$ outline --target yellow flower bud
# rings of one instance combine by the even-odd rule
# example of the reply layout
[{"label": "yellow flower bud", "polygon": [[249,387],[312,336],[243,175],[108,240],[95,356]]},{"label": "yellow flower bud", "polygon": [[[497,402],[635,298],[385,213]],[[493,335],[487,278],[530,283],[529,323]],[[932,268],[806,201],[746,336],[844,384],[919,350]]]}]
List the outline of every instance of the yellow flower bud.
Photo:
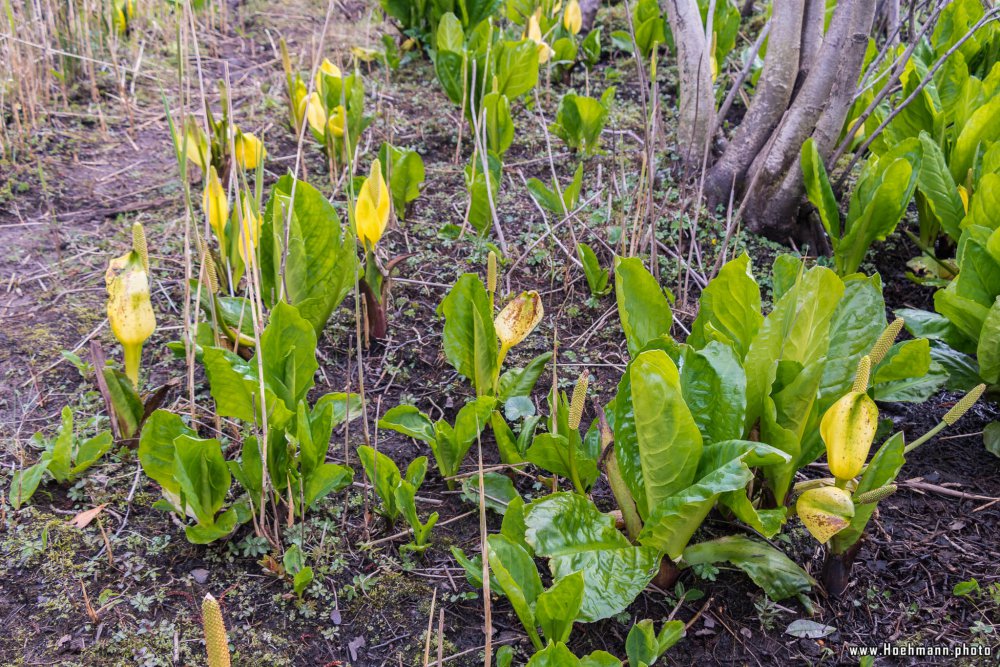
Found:
[{"label": "yellow flower bud", "polygon": [[241,217],[240,224],[240,235],[238,241],[238,250],[241,258],[246,266],[250,266],[250,258],[254,255],[259,239],[262,223],[260,216],[256,214],[248,197],[244,193],[241,198],[242,207],[239,213]]},{"label": "yellow flower bud", "polygon": [[968,189],[961,185],[957,186],[958,193],[962,202],[964,211],[967,215],[969,207],[969,198],[970,198]]},{"label": "yellow flower bud", "polygon": [[312,130],[319,136],[325,136],[326,121],[327,119],[325,110],[319,95],[315,91],[306,98],[302,100],[302,106],[299,114],[300,118],[304,115]]},{"label": "yellow flower bud", "polygon": [[211,594],[206,594],[202,606],[203,627],[205,635],[208,667],[230,667],[231,661],[228,645],[228,640],[224,622],[219,604]]},{"label": "yellow flower bud", "polygon": [[317,70],[315,82],[317,90],[325,94],[325,88],[324,83],[325,77],[331,77],[337,79],[342,79],[342,73],[339,67],[324,57],[320,65],[319,69]]},{"label": "yellow flower bud", "polygon": [[261,160],[265,158],[267,154],[266,150],[261,141],[253,134],[238,131],[234,143],[235,157],[238,163],[247,171],[251,171],[256,169]]},{"label": "yellow flower bud", "polygon": [[555,52],[544,42],[542,35],[539,22],[541,14],[540,6],[533,15],[529,19],[526,35],[527,38],[536,43],[538,47],[539,63],[544,65]]},{"label": "yellow flower bud", "polygon": [[337,105],[329,116],[327,126],[329,134],[336,138],[340,138],[344,136],[346,121],[346,113],[343,105]]},{"label": "yellow flower bud", "polygon": [[221,248],[226,249],[226,239],[225,230],[229,215],[228,201],[226,192],[222,185],[214,166],[210,166],[208,178],[203,195],[203,209],[206,217],[212,229],[216,236]]},{"label": "yellow flower bud", "polygon": [[849,480],[858,475],[863,468],[877,429],[878,410],[873,400],[864,392],[850,391],[830,407],[824,415],[820,425],[821,436],[826,446],[829,470],[838,480]]},{"label": "yellow flower bud", "polygon": [[204,132],[193,117],[188,117],[185,130],[184,139],[186,147],[186,153],[187,159],[197,166],[203,171],[207,171],[207,166],[210,162],[211,158],[208,139]]},{"label": "yellow flower bud", "polygon": [[155,330],[155,317],[151,304],[148,277],[141,254],[134,250],[110,261],[105,277],[108,296],[107,313],[112,331],[124,348],[126,374],[135,386],[138,386],[138,377],[142,345]]},{"label": "yellow flower bud", "polygon": [[582,12],[578,0],[570,0],[563,17],[563,25],[571,34],[576,35],[579,33],[582,27]]},{"label": "yellow flower bud", "polygon": [[544,311],[540,295],[535,291],[523,292],[510,302],[497,316],[494,323],[496,333],[500,341],[502,350],[506,351],[523,341],[539,323],[544,315]]},{"label": "yellow flower bud", "polygon": [[828,486],[808,490],[802,493],[796,504],[796,512],[803,523],[812,536],[821,543],[825,543],[836,534],[849,526],[855,512],[854,505],[849,492],[838,487]]},{"label": "yellow flower bud", "polygon": [[390,195],[381,171],[380,161],[376,159],[371,163],[370,174],[363,184],[358,195],[355,207],[355,223],[358,237],[366,252],[374,248],[382,236],[388,223],[390,208]]},{"label": "yellow flower bud", "polygon": [[292,107],[295,111],[296,124],[300,126],[303,119],[305,104],[308,92],[303,81],[296,76],[294,87],[292,103]]}]

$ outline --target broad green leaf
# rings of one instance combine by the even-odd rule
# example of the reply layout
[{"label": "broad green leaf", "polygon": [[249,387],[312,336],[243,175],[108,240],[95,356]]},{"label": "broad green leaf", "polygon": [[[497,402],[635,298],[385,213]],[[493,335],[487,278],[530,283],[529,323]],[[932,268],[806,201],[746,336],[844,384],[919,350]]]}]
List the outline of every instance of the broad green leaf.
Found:
[{"label": "broad green leaf", "polygon": [[1000,124],[994,122],[1000,112],[1000,96],[996,96],[984,105],[980,106],[971,114],[958,135],[951,153],[950,165],[952,176],[957,183],[964,182],[968,170],[972,167],[976,152],[981,144],[986,145],[1000,138]]},{"label": "broad green leaf", "polygon": [[214,523],[216,514],[222,506],[231,483],[231,476],[221,451],[221,443],[215,439],[202,439],[186,435],[181,435],[174,439],[174,475],[180,487],[185,505],[192,511],[199,524],[210,525]]},{"label": "broad green leaf", "polygon": [[740,459],[736,459],[713,471],[691,486],[651,506],[639,539],[640,545],[653,547],[673,560],[680,557],[692,536],[722,493],[740,491],[749,483],[753,476],[745,464]]},{"label": "broad green leaf", "polygon": [[804,367],[824,357],[830,346],[829,331],[832,317],[845,289],[844,282],[831,271],[823,267],[815,267],[802,274],[798,281],[784,293],[772,311],[765,319],[757,335],[752,342],[744,364],[747,378],[747,418],[744,433],[748,433],[764,412],[766,400],[777,376],[779,361],[787,361],[799,364]]},{"label": "broad green leaf", "polygon": [[509,100],[506,95],[494,91],[484,96],[482,105],[485,112],[486,140],[488,150],[501,156],[509,149],[513,141],[515,129],[511,115]]},{"label": "broad green leaf", "polygon": [[258,509],[263,490],[263,468],[260,448],[257,437],[250,436],[244,440],[239,461],[228,461],[227,464],[232,476],[246,492],[251,502]]},{"label": "broad green leaf", "polygon": [[316,334],[308,321],[301,316],[296,308],[285,303],[278,303],[271,311],[268,323],[261,336],[260,349],[257,354],[262,356],[265,383],[285,404],[290,411],[295,410],[299,402],[304,399],[314,383],[314,375],[318,368],[316,357]]},{"label": "broad green leaf", "polygon": [[386,428],[429,444],[434,438],[434,426],[429,417],[415,407],[410,405],[401,404],[390,409],[378,422],[379,428]]},{"label": "broad green leaf", "polygon": [[[569,439],[565,436],[548,433],[536,435],[526,453],[526,459],[541,469],[572,481],[570,458]],[[576,441],[575,462],[581,484],[588,490],[598,476],[597,464],[577,437]]]},{"label": "broad green leaf", "polygon": [[981,378],[989,384],[1000,384],[1000,294],[997,298],[986,317],[979,337],[978,356]]},{"label": "broad green leaf", "polygon": [[614,517],[602,513],[586,498],[573,493],[556,493],[531,503],[525,510],[526,540],[537,556],[550,559],[550,569],[555,581],[582,570],[585,582],[584,599],[578,619],[586,622],[607,618],[624,610],[647,585],[659,567],[660,559],[655,549],[633,546],[623,534],[616,529]]},{"label": "broad green leaf", "polygon": [[976,352],[975,345],[970,343],[968,338],[946,318],[938,314],[924,310],[904,308],[895,310],[895,315],[904,319],[906,328],[915,338],[925,338],[935,341],[939,341],[952,348],[961,352],[972,354]]},{"label": "broad green leaf", "polygon": [[563,643],[550,643],[549,645],[535,653],[528,662],[526,667],[581,667],[580,659],[575,656]]},{"label": "broad green leaf", "polygon": [[762,588],[772,600],[779,601],[795,595],[807,593],[816,582],[808,574],[781,552],[765,543],[741,536],[728,536],[690,546],[684,552],[683,561],[685,565],[690,566],[701,564],[728,562],[746,572],[755,583]]},{"label": "broad green leaf", "polygon": [[50,462],[49,460],[45,459],[29,467],[13,473],[8,493],[8,499],[15,510],[17,510],[31,499],[37,488]]},{"label": "broad green leaf", "polygon": [[801,151],[801,164],[806,192],[810,202],[818,211],[823,225],[831,241],[832,246],[836,251],[841,233],[841,222],[838,204],[829,181],[826,169],[812,136],[804,142]]},{"label": "broad green leaf", "polygon": [[[985,173],[979,180],[970,203],[968,215],[962,222],[963,227],[973,225],[994,229],[1000,227],[1000,173]],[[956,228],[952,237],[956,240],[960,239],[961,231]]]},{"label": "broad green leaf", "polygon": [[[845,227],[845,232],[838,245],[835,255],[838,273],[845,276],[854,273],[860,265],[872,243],[883,240],[894,231],[910,200],[917,182],[919,163],[915,166],[905,158],[894,159],[882,170],[882,162],[890,160],[892,156],[888,154],[879,160],[878,173],[871,177],[875,182],[870,193],[857,195],[859,203],[858,208],[852,204]],[[863,191],[865,182],[861,181],[857,190]]]},{"label": "broad green leaf", "polygon": [[257,366],[248,362],[226,349],[208,347],[203,350],[202,360],[219,416],[236,418],[247,423],[261,423],[262,406],[267,408],[269,426],[282,429],[294,415],[292,411],[265,382],[264,397],[262,401],[260,383],[257,378]]},{"label": "broad green leaf", "polygon": [[984,444],[987,450],[996,457],[1000,457],[1000,421],[993,421],[984,427],[983,436]]},{"label": "broad green leaf", "polygon": [[948,236],[957,241],[961,234],[960,224],[965,216],[964,208],[954,179],[948,168],[944,154],[936,142],[926,133],[921,133],[920,138],[923,154],[917,178],[917,188],[927,198],[929,211],[933,216],[935,221]]},{"label": "broad green leaf", "polygon": [[[903,434],[900,432],[895,434],[880,447],[869,463],[854,493],[855,496],[877,489],[894,482],[905,462],[905,440]],[[833,537],[831,547],[834,553],[842,553],[860,538],[876,508],[878,503],[854,504],[854,515],[848,527]]]},{"label": "broad green leaf", "polygon": [[458,279],[438,308],[438,313],[445,318],[443,338],[445,355],[453,367],[463,376],[476,385],[477,394],[482,395],[492,390],[492,386],[483,386],[484,376],[488,370],[491,379],[497,365],[498,350],[489,298],[485,288],[478,276],[474,274],[465,274]]},{"label": "broad green leaf", "polygon": [[632,404],[635,416],[635,425],[645,490],[645,502],[640,505],[640,514],[644,508],[650,515],[659,503],[689,486],[694,480],[703,444],[701,435],[682,394],[679,375],[676,366],[665,353],[659,350],[652,350],[641,354],[633,361],[630,372]]},{"label": "broad green leaf", "polygon": [[655,632],[653,621],[647,619],[638,622],[630,629],[626,641],[626,653],[630,665],[653,665],[658,659],[662,655],[680,640],[685,634],[684,622],[675,620],[664,623],[659,634]]},{"label": "broad green leaf", "polygon": [[538,52],[537,45],[529,39],[518,41],[502,41],[494,45],[495,73],[498,83],[498,91],[506,96],[512,101],[533,89],[538,81]]},{"label": "broad green leaf", "polygon": [[122,436],[126,438],[134,437],[144,416],[144,405],[130,379],[119,370],[106,366],[102,371],[108,391],[110,395],[115,417],[121,429]]},{"label": "broad green leaf", "polygon": [[712,341],[701,350],[685,347],[680,372],[680,384],[684,401],[688,407],[705,443],[718,442],[740,438],[743,432],[746,409],[746,376],[736,352],[723,342]]},{"label": "broad green leaf", "polygon": [[820,387],[819,411],[822,412],[851,388],[861,356],[868,354],[886,326],[885,306],[882,291],[881,279],[876,275],[869,278],[853,276],[846,279],[844,293],[833,314],[829,330],[829,347]]},{"label": "broad green leaf", "polygon": [[358,446],[357,452],[366,475],[382,503],[382,509],[385,515],[390,521],[394,521],[399,515],[399,509],[396,503],[395,490],[402,478],[394,461],[383,453],[379,452],[368,446]]},{"label": "broad green leaf", "polygon": [[305,507],[310,508],[318,501],[330,493],[338,491],[350,485],[353,479],[353,470],[346,466],[330,463],[320,463],[310,474],[306,480],[304,492],[304,499]]},{"label": "broad green leaf", "polygon": [[499,582],[501,592],[507,597],[533,643],[537,647],[542,646],[537,633],[535,616],[532,610],[536,600],[542,591],[542,584],[533,560],[525,549],[499,533],[487,537],[489,563],[491,574]]},{"label": "broad green leaf", "polygon": [[732,346],[741,361],[745,358],[751,343],[762,323],[760,290],[752,275],[749,256],[744,253],[739,257],[726,263],[715,278],[702,291],[699,302],[699,311],[687,342],[696,349],[704,348],[710,341],[717,340]]},{"label": "broad green leaf", "polygon": [[578,257],[580,259],[591,296],[596,297],[600,297],[606,295],[611,289],[609,272],[601,266],[595,253],[591,247],[584,243],[579,243],[576,248]]},{"label": "broad green leaf", "polygon": [[383,175],[389,186],[396,215],[402,221],[405,217],[407,204],[418,197],[425,178],[425,170],[423,161],[419,154],[413,150],[396,148],[384,142],[379,151],[379,157]]},{"label": "broad green leaf", "polygon": [[[607,652],[598,650],[580,659],[579,667],[622,667],[622,663],[619,659]],[[592,31],[590,35],[595,34]]]},{"label": "broad green leaf", "polygon": [[180,493],[180,485],[174,475],[174,441],[180,436],[196,437],[196,432],[186,426],[179,415],[165,410],[155,410],[145,422],[139,442],[138,453],[139,460],[145,474],[156,482],[166,491],[175,496]]},{"label": "broad green leaf", "polygon": [[924,402],[939,391],[947,381],[947,371],[932,360],[929,341],[925,339],[903,341],[893,346],[884,359],[874,371],[871,383],[872,396],[878,401],[891,402]]},{"label": "broad green leaf", "polygon": [[460,451],[456,452],[456,467],[460,464],[469,448],[489,422],[491,414],[496,406],[496,399],[490,396],[481,396],[464,405],[456,416],[454,428],[455,438]]},{"label": "broad green leaf", "polygon": [[340,304],[355,284],[357,267],[355,244],[352,234],[341,223],[334,208],[319,191],[303,181],[294,181],[294,203],[292,199],[293,179],[285,175],[275,185],[265,214],[261,236],[261,271],[262,293],[268,302],[279,299],[296,306],[301,316],[318,332],[322,330],[334,309]]},{"label": "broad green leaf", "polygon": [[92,465],[112,447],[113,443],[113,437],[110,431],[106,430],[82,443],[77,450],[74,459],[74,464],[70,472],[71,479],[75,477],[86,470]]},{"label": "broad green leaf", "polygon": [[540,593],[535,603],[535,613],[537,621],[542,630],[542,635],[547,642],[567,642],[583,601],[585,583],[582,572],[576,572],[557,581],[548,589]]},{"label": "broad green leaf", "polygon": [[552,357],[552,352],[546,352],[534,357],[524,368],[507,370],[499,379],[499,400],[505,402],[511,398],[521,396],[530,397],[531,393]]},{"label": "broad green leaf", "polygon": [[667,299],[656,280],[646,269],[639,258],[615,258],[615,288],[619,314],[630,356],[635,357],[652,341],[669,333],[672,323],[672,312]]},{"label": "broad green leaf", "polygon": [[222,513],[213,523],[207,524],[201,523],[185,526],[185,535],[188,541],[194,544],[208,544],[231,534],[238,524],[241,523],[239,514],[235,508]]},{"label": "broad green leaf", "polygon": [[[488,472],[483,475],[484,488],[486,507],[502,515],[505,515],[511,502],[520,497],[509,476],[496,472]],[[464,479],[462,487],[464,499],[478,506],[479,502],[479,478],[477,474]]]},{"label": "broad green leaf", "polygon": [[69,477],[72,464],[72,453],[74,437],[74,423],[72,411],[69,406],[63,406],[61,413],[61,424],[55,437],[50,452],[47,471],[59,482],[65,482]]}]

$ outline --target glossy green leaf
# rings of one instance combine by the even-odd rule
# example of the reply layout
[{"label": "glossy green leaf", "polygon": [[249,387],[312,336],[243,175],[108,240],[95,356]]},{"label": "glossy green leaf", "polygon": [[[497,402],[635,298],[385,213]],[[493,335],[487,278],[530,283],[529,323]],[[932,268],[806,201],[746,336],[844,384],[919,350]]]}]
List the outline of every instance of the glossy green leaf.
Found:
[{"label": "glossy green leaf", "polygon": [[978,358],[981,376],[984,381],[991,384],[1000,384],[1000,293],[984,320],[983,328],[980,333],[978,349]]},{"label": "glossy green leaf", "polygon": [[535,357],[523,368],[509,370],[502,374],[499,381],[499,400],[505,402],[511,398],[520,396],[529,397],[538,381],[552,357],[552,352],[545,352]]},{"label": "glossy green leaf", "polygon": [[[650,515],[660,503],[689,486],[694,480],[703,445],[702,436],[682,395],[679,373],[672,360],[663,351],[653,350],[641,354],[632,362],[630,373],[632,402],[645,490],[645,508]],[[640,513],[645,509],[640,505]]]},{"label": "glossy green leaf", "polygon": [[383,143],[379,150],[379,157],[383,175],[387,182],[391,195],[396,216],[401,220],[405,219],[407,204],[418,198],[425,178],[425,170],[423,160],[415,150],[397,148],[387,143]]},{"label": "glossy green leaf", "polygon": [[368,446],[364,445],[357,448],[357,453],[367,477],[374,489],[382,504],[382,512],[390,521],[394,521],[399,515],[399,509],[396,502],[395,490],[402,478],[398,468],[392,459]]},{"label": "glossy green leaf", "polygon": [[386,428],[429,444],[434,438],[434,426],[429,417],[412,405],[400,404],[388,410],[378,423],[379,428]]},{"label": "glossy green leaf", "polygon": [[718,274],[702,291],[699,302],[699,312],[686,342],[698,350],[715,340],[731,345],[741,361],[745,358],[751,343],[762,323],[760,290],[752,274],[749,256],[745,253],[723,265]]},{"label": "glossy green leaf", "polygon": [[201,439],[186,435],[181,435],[174,439],[174,476],[179,484],[185,505],[190,509],[200,524],[209,525],[214,523],[216,514],[222,506],[231,483],[231,476],[222,454],[220,441],[213,439]]},{"label": "glossy green leaf", "polygon": [[180,485],[174,475],[174,441],[180,436],[196,437],[196,432],[186,426],[179,415],[165,410],[156,410],[149,417],[144,425],[139,443],[138,454],[139,460],[145,474],[156,482],[167,492],[176,497],[180,492]]},{"label": "glossy green leaf", "polygon": [[683,398],[706,444],[741,438],[743,432],[746,410],[746,377],[736,352],[724,342],[712,341],[701,350],[685,347],[680,372],[680,383]]},{"label": "glossy green leaf", "polygon": [[[506,475],[496,472],[488,472],[483,475],[484,488],[486,507],[504,516],[511,502],[520,497],[510,478]],[[478,506],[479,502],[479,478],[477,474],[464,479],[462,486],[464,499]]]},{"label": "glossy green leaf", "polygon": [[264,216],[261,234],[261,271],[262,295],[269,301],[278,298],[297,307],[299,313],[317,332],[322,330],[334,309],[340,304],[354,286],[357,267],[354,237],[341,223],[334,208],[324,195],[304,181],[294,182],[294,203],[292,199],[293,179],[285,175],[275,185]]},{"label": "glossy green leaf", "polygon": [[626,639],[626,653],[630,665],[644,665],[651,666],[668,650],[684,637],[685,631],[684,622],[676,620],[664,622],[659,635],[655,632],[653,621],[646,619],[639,622],[632,626]]},{"label": "glossy green leaf", "polygon": [[353,470],[346,466],[330,463],[322,463],[313,470],[306,479],[304,494],[304,502],[306,508],[312,507],[316,502],[329,494],[343,489],[350,485],[353,480]]},{"label": "glossy green leaf", "polygon": [[7,495],[9,501],[16,511],[29,501],[35,492],[49,464],[49,460],[43,460],[33,465],[13,473]]},{"label": "glossy green leaf", "polygon": [[836,250],[841,234],[841,222],[839,208],[829,180],[823,160],[812,137],[804,142],[801,151],[801,165],[806,193],[810,201],[817,209],[823,225],[831,241],[832,247]]},{"label": "glossy green leaf", "polygon": [[576,494],[563,492],[554,494],[533,502],[525,510],[526,540],[537,556],[548,558],[553,578],[557,580],[582,570],[585,583],[584,598],[578,620],[591,621],[607,618],[624,610],[647,585],[659,567],[659,556],[655,549],[632,545],[624,535],[616,529],[614,517],[602,513],[586,498]]},{"label": "glossy green leaf", "polygon": [[500,591],[510,602],[515,612],[536,648],[540,647],[541,643],[536,630],[536,621],[533,609],[535,602],[542,590],[542,584],[534,562],[529,554],[520,546],[502,535],[494,534],[487,537],[489,563],[491,575],[495,577],[500,586]]},{"label": "glossy green leaf", "polygon": [[584,243],[579,243],[576,248],[578,257],[583,267],[585,276],[591,296],[596,297],[600,297],[609,293],[611,289],[609,271],[601,266],[595,253],[591,247]]},{"label": "glossy green leaf", "polygon": [[740,491],[749,483],[753,476],[745,464],[740,459],[735,459],[713,471],[694,484],[651,506],[638,540],[641,545],[653,547],[673,560],[680,557],[692,536],[701,524],[722,493]]},{"label": "glossy green leaf", "polygon": [[547,642],[567,642],[583,601],[585,583],[582,572],[575,572],[557,581],[549,588],[539,594],[535,603],[535,614],[542,631],[542,635]]},{"label": "glossy green leaf", "polygon": [[672,324],[672,313],[668,300],[656,280],[643,265],[641,259],[634,257],[629,258],[615,258],[615,288],[619,315],[630,355],[634,358],[652,341],[662,336],[668,335]]},{"label": "glossy green leaf", "polygon": [[683,562],[688,566],[711,563],[728,562],[746,572],[755,583],[762,588],[772,600],[778,601],[800,594],[807,593],[815,582],[808,574],[781,552],[765,543],[741,536],[728,536],[690,546],[684,551]]},{"label": "glossy green leaf", "polygon": [[549,645],[535,653],[528,662],[526,667],[580,667],[581,663],[579,659],[562,643],[550,643]]},{"label": "glossy green leaf", "polygon": [[[492,390],[491,381],[497,365],[498,350],[489,298],[485,288],[478,276],[474,274],[465,274],[460,277],[439,306],[438,313],[444,316],[445,322],[443,337],[445,356],[454,368],[463,376],[474,383],[478,394],[482,395]],[[482,330],[477,337],[477,326]],[[489,372],[489,379],[482,377]]]},{"label": "glossy green leaf", "polygon": [[935,222],[948,236],[957,241],[961,234],[960,224],[965,216],[965,211],[954,179],[948,168],[945,156],[938,144],[927,133],[921,133],[920,138],[923,154],[917,178],[917,188],[927,198],[928,204],[927,210],[933,217]]},{"label": "glossy green leaf", "polygon": [[113,437],[110,431],[106,430],[80,444],[75,453],[74,457],[73,466],[70,471],[70,479],[74,478],[94,464],[98,459],[111,449],[113,442]]},{"label": "glossy green leaf", "polygon": [[843,296],[834,310],[829,329],[829,346],[820,387],[819,409],[821,413],[852,387],[860,358],[869,352],[887,325],[881,280],[877,275],[867,278],[859,275],[846,278]]}]

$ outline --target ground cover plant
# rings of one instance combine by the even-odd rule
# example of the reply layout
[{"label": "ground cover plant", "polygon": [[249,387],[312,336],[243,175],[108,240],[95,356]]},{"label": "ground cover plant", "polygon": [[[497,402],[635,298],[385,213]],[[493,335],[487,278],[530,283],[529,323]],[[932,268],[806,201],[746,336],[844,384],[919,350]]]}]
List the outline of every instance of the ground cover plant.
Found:
[{"label": "ground cover plant", "polygon": [[0,394],[0,663],[14,665],[455,665],[633,667],[669,664],[927,664],[915,654],[861,656],[866,647],[929,650],[940,664],[993,664],[999,648],[1000,410],[1000,138],[994,120],[1000,88],[1000,7],[978,0],[936,2],[477,0],[102,2],[11,3],[0,20]]}]

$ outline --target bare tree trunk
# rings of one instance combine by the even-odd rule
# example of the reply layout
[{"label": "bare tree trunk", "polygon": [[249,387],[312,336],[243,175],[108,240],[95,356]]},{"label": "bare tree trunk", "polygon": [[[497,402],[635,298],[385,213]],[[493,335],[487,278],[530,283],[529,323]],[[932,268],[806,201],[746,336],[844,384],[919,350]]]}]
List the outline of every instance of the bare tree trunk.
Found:
[{"label": "bare tree trunk", "polygon": [[602,4],[602,0],[579,0],[582,17],[582,26],[581,31],[584,35],[592,30],[596,16],[598,10]]},{"label": "bare tree trunk", "polygon": [[803,20],[806,8],[806,0],[784,0],[773,5],[768,52],[761,78],[749,109],[722,155],[709,172],[706,179],[705,190],[710,207],[728,200],[732,188],[739,194],[743,190],[746,171],[764,146],[782,118],[792,98],[793,89],[800,67],[800,44],[803,32]]},{"label": "bare tree trunk", "polygon": [[666,0],[667,15],[677,49],[680,86],[679,94],[678,141],[683,161],[688,167],[695,166],[699,163],[710,129],[713,125],[715,105],[707,40],[696,0]]},{"label": "bare tree trunk", "polygon": [[752,185],[745,201],[745,218],[749,229],[784,242],[790,237],[803,238],[795,216],[802,193],[802,178],[799,163],[800,149],[805,140],[815,132],[817,141],[825,143],[827,152],[840,133],[859,76],[867,40],[874,18],[875,0],[841,0],[837,6],[815,64],[777,130],[773,134],[767,150],[755,159],[748,173],[748,182]]},{"label": "bare tree trunk", "polygon": [[802,22],[801,51],[799,63],[799,75],[796,84],[796,88],[801,86],[815,62],[824,38],[825,0],[806,0],[805,11]]}]

